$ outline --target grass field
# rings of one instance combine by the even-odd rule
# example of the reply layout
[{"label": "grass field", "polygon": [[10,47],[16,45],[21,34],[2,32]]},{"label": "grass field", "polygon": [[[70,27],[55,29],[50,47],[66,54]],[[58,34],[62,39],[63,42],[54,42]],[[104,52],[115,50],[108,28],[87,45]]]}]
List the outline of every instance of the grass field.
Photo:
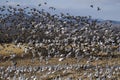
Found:
[{"label": "grass field", "polygon": [[[81,61],[77,63],[77,60],[74,58],[68,58],[62,61],[57,60],[60,58],[51,58],[48,62],[48,64],[46,64],[46,62],[45,61],[39,62],[40,61],[36,58],[34,63],[31,62],[31,59],[26,57],[26,58],[23,59],[23,58],[16,59],[18,68],[20,66],[41,66],[46,65],[46,66],[49,65],[58,65],[58,64],[62,65],[66,64],[66,63],[70,65],[75,64],[86,64],[88,59],[86,58],[79,60]],[[23,54],[23,49],[22,47],[18,47],[13,44],[5,44],[2,46],[0,46],[0,55],[4,56],[8,56],[12,53],[18,54],[16,55],[19,56],[22,54]],[[116,65],[120,65],[120,57],[119,55],[115,55],[118,57],[114,57],[110,59],[109,58],[103,57],[103,58],[99,60],[95,60],[91,62],[89,63],[94,66],[99,65],[103,67],[107,65],[106,64],[110,65],[111,66]],[[61,75],[62,76],[65,78],[69,76],[73,76],[75,79],[81,76],[83,79],[87,80],[87,78],[86,78],[83,76],[82,76],[85,71],[84,70],[78,71],[71,70],[66,73],[63,73],[63,71],[56,72],[52,74],[47,77],[44,77],[43,80],[49,80],[54,77],[57,76]],[[7,67],[12,65],[11,61],[9,60],[5,60],[7,61],[1,61],[0,66],[2,66]],[[37,73],[36,75],[40,76],[44,76],[44,73]],[[119,73],[119,78],[117,79],[120,79],[120,75]],[[30,76],[30,74],[27,75]]]},{"label": "grass field", "polygon": [[19,55],[23,53],[23,49],[20,47],[15,46],[17,45],[11,44],[4,44],[1,46],[0,44],[0,55],[5,55],[6,56],[12,54],[10,53],[14,53],[18,55]]}]

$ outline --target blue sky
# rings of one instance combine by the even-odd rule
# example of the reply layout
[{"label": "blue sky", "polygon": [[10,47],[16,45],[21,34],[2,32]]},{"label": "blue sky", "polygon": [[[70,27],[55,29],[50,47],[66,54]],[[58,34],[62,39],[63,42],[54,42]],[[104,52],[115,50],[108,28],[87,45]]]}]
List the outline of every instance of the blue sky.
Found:
[{"label": "blue sky", "polygon": [[[74,15],[86,16],[90,16],[89,15],[93,17],[93,18],[97,18],[107,20],[115,20],[120,21],[120,0],[8,0],[9,2],[10,3],[5,3],[6,0],[0,0],[0,5],[11,5],[15,6],[18,3],[22,5],[23,6],[39,7],[37,6],[39,3],[43,4],[43,7],[46,8],[50,7],[51,6],[55,7],[58,10],[54,11],[52,12],[63,12],[67,13],[67,12]],[[100,7],[101,9],[101,11],[97,11],[97,7]],[[93,6],[94,4],[94,8],[90,8],[91,3]],[[47,5],[45,5],[42,3],[47,2]]]}]

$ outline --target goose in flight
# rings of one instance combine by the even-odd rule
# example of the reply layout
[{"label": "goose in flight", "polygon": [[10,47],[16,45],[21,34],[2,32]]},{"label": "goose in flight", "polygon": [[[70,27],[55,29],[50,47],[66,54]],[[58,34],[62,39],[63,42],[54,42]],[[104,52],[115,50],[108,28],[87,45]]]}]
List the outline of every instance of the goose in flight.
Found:
[{"label": "goose in flight", "polygon": [[93,5],[90,5],[91,8],[93,8]]},{"label": "goose in flight", "polygon": [[100,7],[97,7],[97,11],[100,11],[101,10]]}]

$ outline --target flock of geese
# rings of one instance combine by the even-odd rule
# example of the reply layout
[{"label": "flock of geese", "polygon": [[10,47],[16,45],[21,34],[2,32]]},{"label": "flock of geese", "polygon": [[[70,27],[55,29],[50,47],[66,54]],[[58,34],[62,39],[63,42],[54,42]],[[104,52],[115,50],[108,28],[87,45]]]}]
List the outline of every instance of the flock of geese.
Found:
[{"label": "flock of geese", "polygon": [[[12,43],[18,46],[20,46],[24,51],[22,55],[21,54],[21,58],[25,58],[30,57],[32,63],[34,63],[37,58],[41,63],[44,59],[48,65],[50,59],[53,58],[58,58],[58,61],[61,62],[68,58],[74,58],[78,61],[77,62],[76,64],[70,64],[72,65],[67,64],[61,65],[58,62],[58,65],[38,66],[17,66],[17,60],[16,62],[17,55],[11,51],[11,55],[6,59],[11,61],[12,62],[12,66],[0,66],[0,79],[5,80],[42,80],[52,74],[62,71],[62,74],[66,74],[70,71],[75,71],[79,72],[83,70],[84,70],[84,73],[79,76],[78,78],[74,79],[74,76],[70,76],[66,78],[62,77],[62,75],[55,75],[57,76],[51,78],[50,80],[84,80],[86,77],[90,80],[96,79],[97,80],[116,80],[120,79],[120,66],[119,64],[113,65],[111,66],[106,64],[106,66],[94,65],[89,64],[93,61],[95,61],[100,60],[106,58],[110,59],[114,58],[119,57],[120,49],[120,28],[119,26],[117,30],[110,22],[102,23],[100,23],[96,20],[91,19],[91,17],[75,16],[68,14],[61,13],[60,15],[55,14],[51,14],[43,9],[39,10],[35,8],[25,7],[22,8],[18,3],[16,8],[12,6],[0,6],[0,44],[4,49],[4,43]],[[83,64],[78,64],[81,60],[86,58],[88,60],[87,63]],[[24,43],[28,45],[25,47],[21,47]],[[51,9],[55,10],[57,8],[51,7],[48,8]],[[38,4],[39,8],[42,4]],[[98,6],[98,11],[101,10]],[[93,5],[89,6],[93,8]],[[4,57],[0,57],[2,59],[4,59]],[[44,4],[47,5],[46,1]]]}]

